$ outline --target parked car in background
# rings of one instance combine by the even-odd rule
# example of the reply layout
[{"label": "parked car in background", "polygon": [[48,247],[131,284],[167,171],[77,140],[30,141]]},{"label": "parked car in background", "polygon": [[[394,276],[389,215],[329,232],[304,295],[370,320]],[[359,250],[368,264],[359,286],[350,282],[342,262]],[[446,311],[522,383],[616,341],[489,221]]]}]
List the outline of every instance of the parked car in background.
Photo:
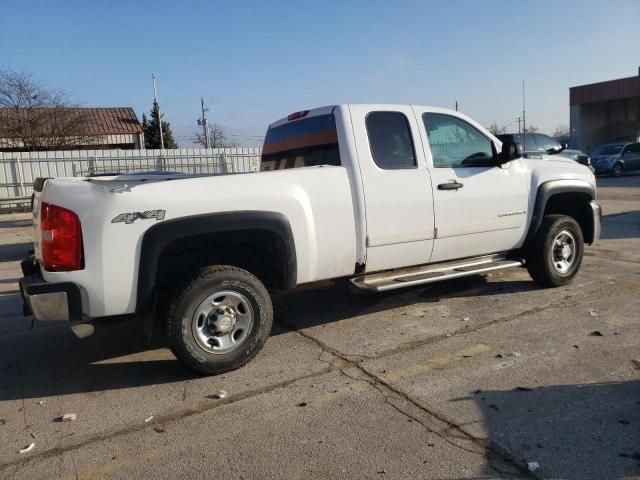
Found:
[{"label": "parked car in background", "polygon": [[523,144],[523,152],[525,156],[548,154],[557,154],[570,159],[574,160],[579,163],[589,167],[593,170],[589,156],[583,152],[578,150],[568,150],[563,147],[561,143],[548,135],[537,133],[528,133],[526,134],[511,133],[496,135],[502,142],[507,141]]},{"label": "parked car in background", "polygon": [[591,156],[593,165],[597,174],[609,174],[616,177],[622,176],[624,172],[640,171],[640,143],[611,143],[599,146],[591,152]]},{"label": "parked car in background", "polygon": [[580,150],[572,149],[565,149],[557,154],[564,157],[569,158],[579,163],[588,166],[595,173],[595,168],[593,167],[592,162],[590,156]]}]

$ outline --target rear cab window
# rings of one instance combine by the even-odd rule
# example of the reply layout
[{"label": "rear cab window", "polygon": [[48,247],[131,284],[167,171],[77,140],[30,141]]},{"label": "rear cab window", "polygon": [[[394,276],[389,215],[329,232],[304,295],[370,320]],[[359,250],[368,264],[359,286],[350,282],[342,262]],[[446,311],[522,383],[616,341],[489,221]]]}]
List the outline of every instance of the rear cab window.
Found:
[{"label": "rear cab window", "polygon": [[335,115],[331,113],[293,120],[269,129],[265,138],[261,161],[261,170],[266,171],[324,165],[341,166],[338,144]]}]

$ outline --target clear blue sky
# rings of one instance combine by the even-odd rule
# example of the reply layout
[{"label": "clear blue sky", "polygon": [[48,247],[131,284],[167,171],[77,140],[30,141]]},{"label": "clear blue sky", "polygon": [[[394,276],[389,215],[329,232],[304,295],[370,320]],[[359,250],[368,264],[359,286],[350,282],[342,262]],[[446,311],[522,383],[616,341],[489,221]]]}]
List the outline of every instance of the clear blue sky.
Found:
[{"label": "clear blue sky", "polygon": [[375,102],[414,103],[452,107],[457,99],[463,111],[487,125],[494,121],[516,130],[514,120],[521,111],[521,80],[526,80],[528,122],[550,132],[559,124],[568,124],[568,86],[636,75],[640,64],[640,0],[508,1],[487,0],[407,1],[344,0],[340,1],[152,1],[0,0],[0,66],[29,71],[48,85],[68,91],[74,100],[85,106],[133,106],[139,116],[152,105],[151,72],[157,75],[160,105],[182,146],[189,146],[199,115],[199,100],[202,95],[210,108],[210,120],[222,125],[244,145],[258,145],[268,123],[298,109],[342,102]]}]

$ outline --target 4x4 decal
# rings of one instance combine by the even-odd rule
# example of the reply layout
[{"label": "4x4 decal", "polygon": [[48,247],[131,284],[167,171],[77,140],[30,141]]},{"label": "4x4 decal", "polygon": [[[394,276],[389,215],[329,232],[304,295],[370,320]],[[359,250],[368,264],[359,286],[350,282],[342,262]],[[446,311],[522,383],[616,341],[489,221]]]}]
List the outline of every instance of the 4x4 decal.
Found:
[{"label": "4x4 decal", "polygon": [[118,215],[110,221],[113,223],[118,223],[123,222],[126,224],[131,224],[140,219],[146,220],[150,219],[154,219],[157,221],[163,220],[165,215],[165,210],[151,210],[142,212],[123,213]]}]

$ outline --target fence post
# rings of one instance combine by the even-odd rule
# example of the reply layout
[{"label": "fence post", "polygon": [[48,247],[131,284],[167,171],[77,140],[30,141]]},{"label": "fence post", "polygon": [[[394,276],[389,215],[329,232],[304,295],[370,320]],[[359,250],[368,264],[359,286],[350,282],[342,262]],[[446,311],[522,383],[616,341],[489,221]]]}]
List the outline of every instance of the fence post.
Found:
[{"label": "fence post", "polygon": [[20,159],[19,155],[16,159],[18,168],[18,172],[20,179],[19,183],[20,183],[21,194],[22,196],[26,196],[24,185],[24,173],[22,164],[20,160]]}]

